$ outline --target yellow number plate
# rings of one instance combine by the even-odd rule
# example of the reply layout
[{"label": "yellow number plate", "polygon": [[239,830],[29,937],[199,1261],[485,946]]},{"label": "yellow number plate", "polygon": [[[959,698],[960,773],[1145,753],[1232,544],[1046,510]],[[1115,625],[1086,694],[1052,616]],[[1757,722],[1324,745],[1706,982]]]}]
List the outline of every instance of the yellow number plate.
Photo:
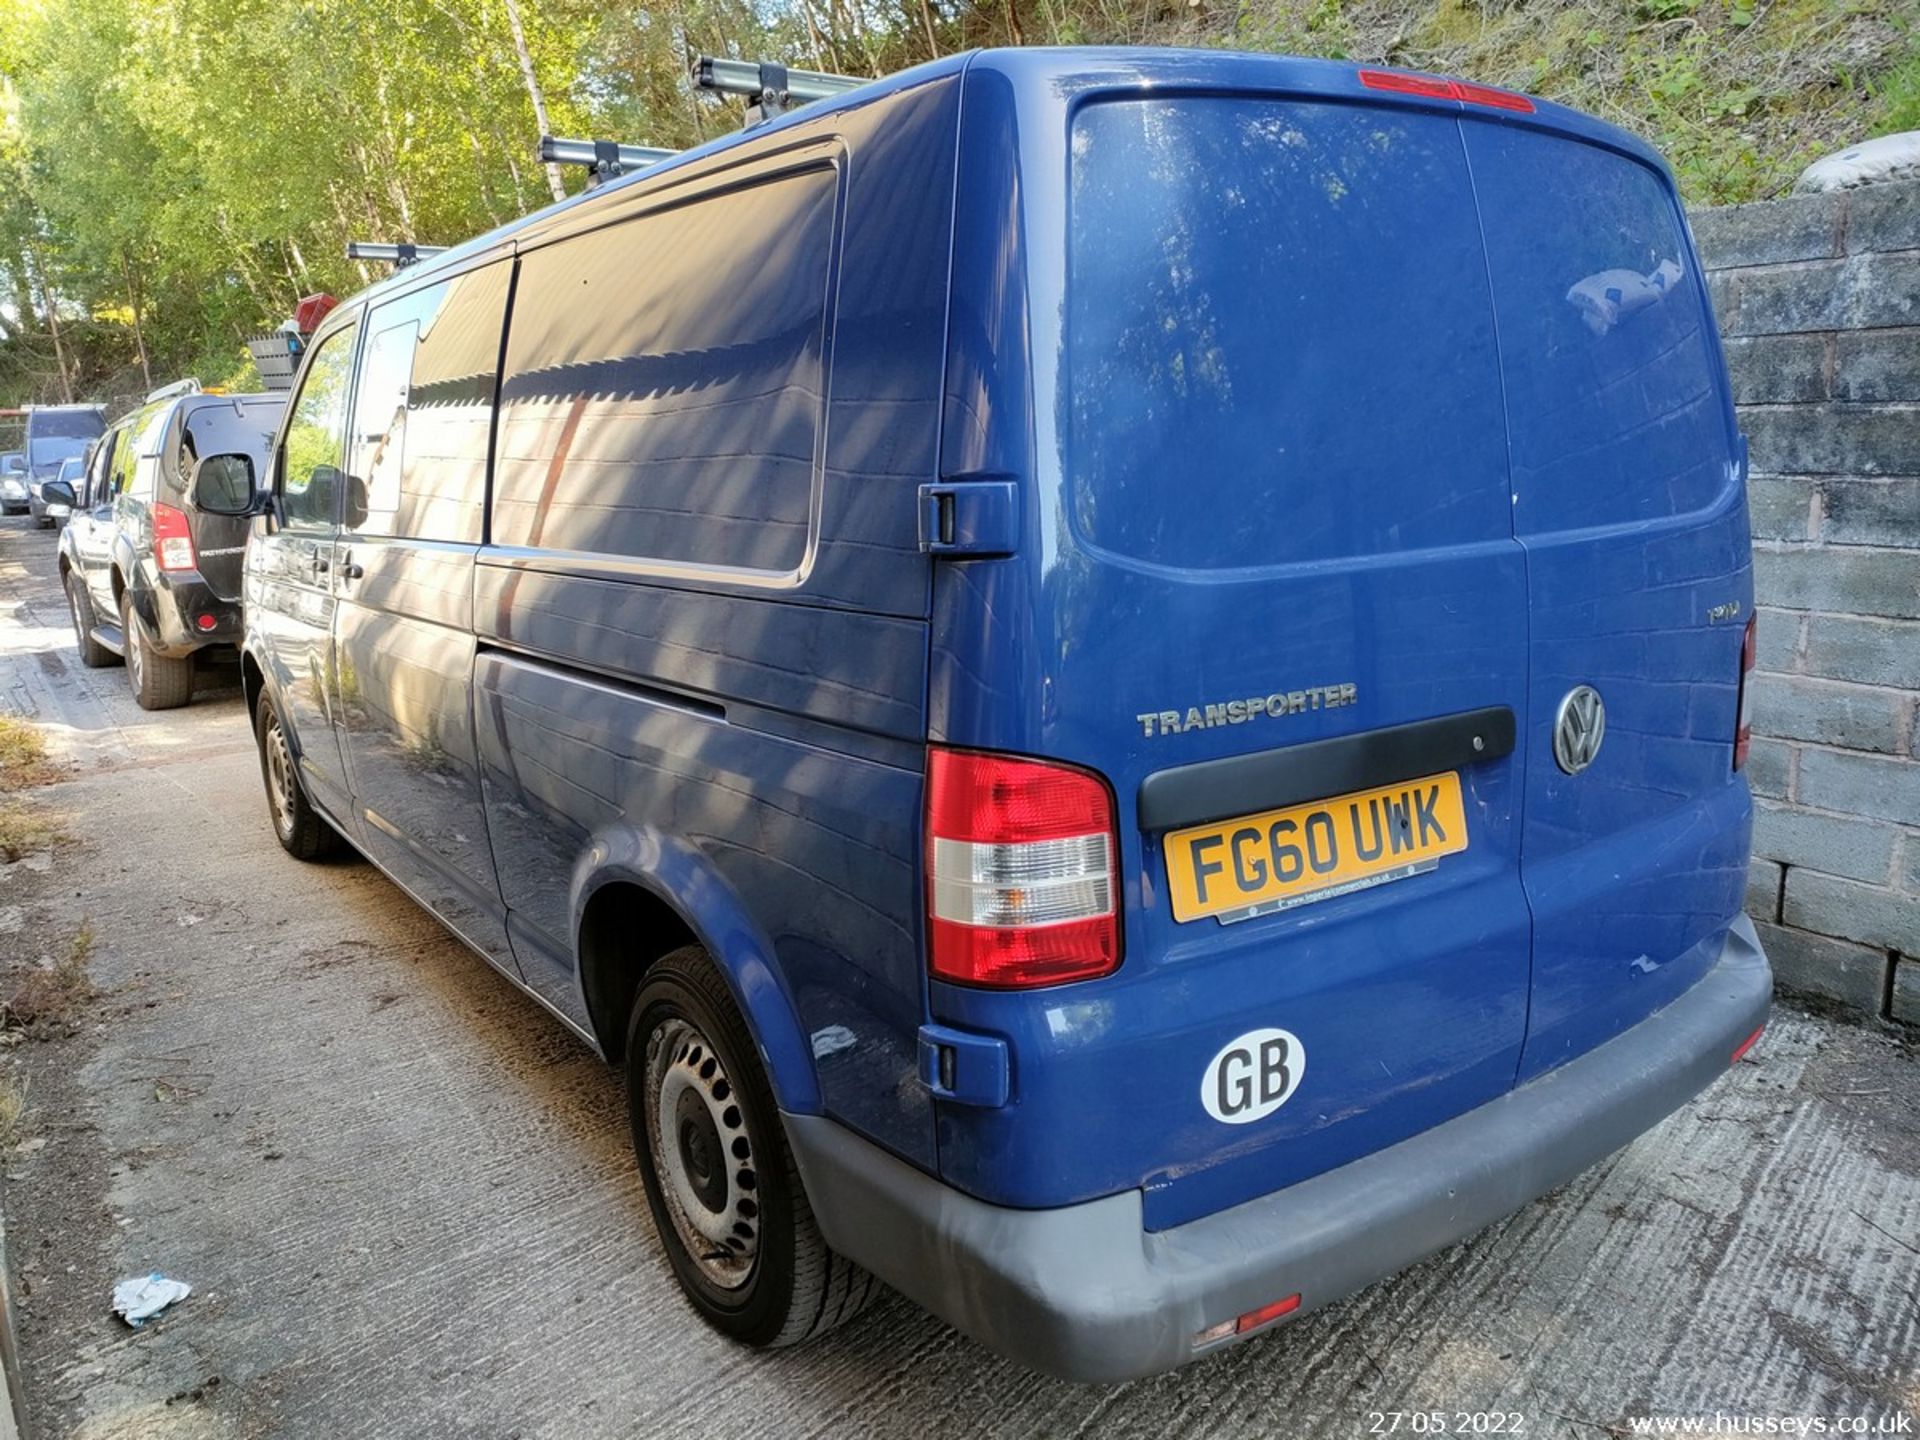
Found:
[{"label": "yellow number plate", "polygon": [[1170,833],[1165,842],[1173,913],[1180,922],[1211,916],[1229,922],[1393,880],[1434,867],[1440,857],[1467,849],[1468,839],[1458,776],[1448,773]]}]

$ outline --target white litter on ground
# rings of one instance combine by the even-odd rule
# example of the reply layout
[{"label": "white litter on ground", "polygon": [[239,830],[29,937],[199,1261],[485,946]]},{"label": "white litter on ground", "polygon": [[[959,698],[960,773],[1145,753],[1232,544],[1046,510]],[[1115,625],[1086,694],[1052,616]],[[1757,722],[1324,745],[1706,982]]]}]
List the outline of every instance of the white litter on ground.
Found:
[{"label": "white litter on ground", "polygon": [[136,1328],[171,1305],[186,1298],[192,1293],[189,1285],[154,1272],[146,1276],[124,1279],[114,1286],[112,1305],[115,1312]]}]

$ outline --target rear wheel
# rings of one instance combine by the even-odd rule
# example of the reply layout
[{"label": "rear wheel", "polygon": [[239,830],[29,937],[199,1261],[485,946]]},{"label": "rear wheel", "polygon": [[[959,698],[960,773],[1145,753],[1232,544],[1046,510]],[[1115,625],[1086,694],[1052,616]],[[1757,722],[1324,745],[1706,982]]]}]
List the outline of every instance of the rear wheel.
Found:
[{"label": "rear wheel", "polygon": [[63,579],[77,641],[77,649],[83,664],[89,668],[107,668],[120,658],[95,639],[92,633],[98,624],[91,597],[80,574],[69,570]]},{"label": "rear wheel", "polygon": [[271,819],[279,842],[294,858],[309,861],[322,858],[338,850],[341,837],[311,805],[303,791],[286,733],[271,699],[263,694],[258,702],[256,733]]},{"label": "rear wheel", "polygon": [[193,686],[192,657],[174,658],[158,654],[153,649],[131,600],[131,592],[123,592],[121,599],[122,634],[129,682],[136,701],[144,710],[160,710],[182,706],[191,699]]},{"label": "rear wheel", "polygon": [[704,949],[690,945],[665,956],[650,972],[636,1000],[627,1045],[629,1108],[634,1142],[654,1222],[684,1292],[710,1325],[738,1341],[768,1348],[804,1343],[862,1311],[878,1287],[870,1274],[831,1250],[820,1235],[752,1041],[724,981]]}]

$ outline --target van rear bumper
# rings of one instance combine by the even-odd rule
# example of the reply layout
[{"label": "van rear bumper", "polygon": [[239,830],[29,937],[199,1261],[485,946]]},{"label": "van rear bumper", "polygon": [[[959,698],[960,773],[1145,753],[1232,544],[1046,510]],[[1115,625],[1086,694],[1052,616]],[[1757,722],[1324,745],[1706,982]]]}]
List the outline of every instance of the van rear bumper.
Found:
[{"label": "van rear bumper", "polygon": [[1016,1210],[967,1197],[821,1116],[783,1116],[819,1224],[828,1243],[984,1345],[1033,1367],[1072,1380],[1112,1383],[1169,1369],[1232,1343],[1234,1336],[1196,1348],[1198,1333],[1291,1294],[1302,1296],[1296,1316],[1348,1295],[1478,1231],[1585,1170],[1671,1113],[1728,1069],[1734,1052],[1768,1017],[1773,976],[1751,923],[1743,915],[1731,926],[1715,966],[1694,987],[1616,1038],[1466,1114],[1343,1167],[1170,1230],[1146,1231],[1139,1190],[1052,1210]]}]

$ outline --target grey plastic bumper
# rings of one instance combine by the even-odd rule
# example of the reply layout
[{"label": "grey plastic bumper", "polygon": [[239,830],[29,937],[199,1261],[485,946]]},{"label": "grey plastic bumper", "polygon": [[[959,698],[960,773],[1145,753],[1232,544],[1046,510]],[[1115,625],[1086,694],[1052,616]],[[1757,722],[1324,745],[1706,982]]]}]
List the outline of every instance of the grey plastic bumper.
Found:
[{"label": "grey plastic bumper", "polygon": [[963,1195],[823,1117],[783,1117],[817,1218],[827,1242],[981,1343],[1037,1369],[1080,1381],[1115,1382],[1172,1368],[1214,1349],[1193,1346],[1200,1331],[1297,1291],[1303,1298],[1295,1316],[1339,1299],[1468,1236],[1580,1173],[1671,1113],[1728,1069],[1733,1050],[1766,1021],[1773,978],[1752,926],[1743,916],[1731,928],[1717,964],[1689,991],[1613,1040],[1467,1114],[1335,1170],[1177,1228],[1147,1232],[1137,1190],[1062,1209],[1031,1211],[996,1206]]}]

